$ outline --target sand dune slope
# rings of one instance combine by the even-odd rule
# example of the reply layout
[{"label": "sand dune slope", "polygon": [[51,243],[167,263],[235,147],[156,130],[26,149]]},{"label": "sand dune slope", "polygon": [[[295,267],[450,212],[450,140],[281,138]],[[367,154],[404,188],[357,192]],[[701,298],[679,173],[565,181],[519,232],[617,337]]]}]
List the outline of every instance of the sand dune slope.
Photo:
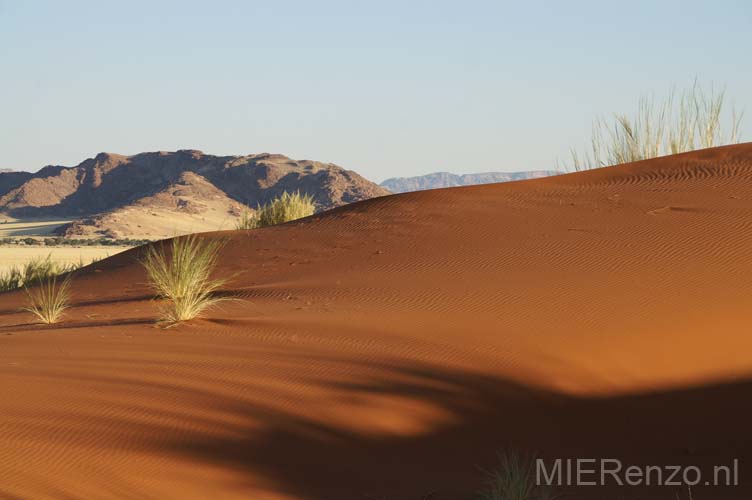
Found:
[{"label": "sand dune slope", "polygon": [[[752,459],[752,378],[752,143],[545,179],[387,196],[344,207],[292,224],[249,232],[210,233],[206,238],[225,238],[221,273],[233,277],[231,291],[245,298],[208,313],[207,318],[164,331],[153,327],[156,311],[134,249],[91,266],[75,277],[75,305],[62,325],[41,328],[27,314],[16,312],[24,297],[18,293],[0,295],[0,498],[138,499],[469,499],[484,479],[478,467],[491,468],[499,448],[536,450],[544,457],[622,457],[635,463],[719,464],[734,458]],[[612,491],[612,498],[677,498],[668,489]],[[747,484],[712,492],[712,498],[750,498]],[[574,498],[603,498],[587,489]],[[694,499],[711,498],[698,487]]]}]

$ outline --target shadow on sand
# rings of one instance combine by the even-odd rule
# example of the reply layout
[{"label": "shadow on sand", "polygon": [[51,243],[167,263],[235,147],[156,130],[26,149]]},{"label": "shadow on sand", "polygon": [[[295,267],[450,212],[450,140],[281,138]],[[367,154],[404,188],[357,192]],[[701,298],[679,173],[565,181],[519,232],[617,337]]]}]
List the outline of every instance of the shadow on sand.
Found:
[{"label": "shadow on sand", "polygon": [[[214,401],[220,408],[243,421],[262,423],[266,431],[260,432],[257,425],[236,428],[232,440],[206,435],[171,442],[172,451],[217,465],[264,475],[286,493],[312,500],[362,499],[413,500],[471,499],[484,480],[482,469],[493,468],[499,449],[530,450],[550,463],[557,458],[620,458],[627,465],[694,465],[711,475],[714,465],[730,465],[735,458],[741,460],[740,486],[704,489],[700,486],[692,489],[693,499],[751,498],[744,466],[751,457],[752,431],[750,427],[752,382],[747,381],[686,389],[616,397],[576,398],[522,386],[512,382],[465,372],[452,372],[428,366],[402,365],[385,366],[385,376],[363,384],[340,383],[332,387],[346,395],[373,395],[404,398],[424,402],[450,413],[452,422],[415,435],[389,436],[367,435],[324,424],[317,420],[232,401]],[[613,484],[605,488],[560,489],[571,498],[646,498],[667,499],[686,498],[687,488],[621,488]]]},{"label": "shadow on sand", "polygon": [[[144,450],[235,471],[251,485],[259,480],[294,498],[313,500],[471,500],[484,482],[483,470],[495,467],[498,450],[534,451],[551,465],[556,458],[619,458],[627,465],[693,465],[710,474],[714,465],[728,466],[735,459],[740,460],[740,487],[692,488],[693,500],[748,499],[752,491],[746,467],[752,457],[752,380],[641,394],[600,397],[572,397],[473,372],[380,357],[369,359],[365,373],[363,357],[318,352],[285,344],[280,347],[262,346],[256,351],[244,351],[229,362],[241,371],[228,378],[217,359],[199,376],[173,363],[169,379],[157,375],[168,357],[147,362],[97,358],[97,365],[121,366],[107,375],[75,371],[75,379],[61,378],[61,383],[96,383],[101,394],[140,394],[141,399],[121,398],[118,411],[108,410],[105,402],[91,407],[95,413],[73,414],[64,407],[46,409],[48,420],[56,423],[52,436],[65,435],[68,444],[81,440],[80,444],[126,442]],[[604,488],[561,489],[568,499],[688,499],[685,487],[621,488],[612,483]],[[410,432],[385,432],[383,427],[371,428],[356,419],[379,423],[384,409],[402,412],[418,407],[433,408],[448,417],[425,422]],[[321,399],[337,405],[338,416],[351,416],[352,421],[335,421],[315,411],[327,412],[330,408],[294,400],[309,391],[331,395]],[[257,363],[273,368],[271,379],[243,376],[244,371]],[[375,418],[369,415],[368,401],[380,401]],[[332,373],[360,373],[348,379],[331,377]],[[287,394],[270,380],[296,389]],[[176,406],[153,405],[159,399],[174,402]],[[389,407],[395,401],[414,405]],[[304,364],[317,370],[295,368]]]}]

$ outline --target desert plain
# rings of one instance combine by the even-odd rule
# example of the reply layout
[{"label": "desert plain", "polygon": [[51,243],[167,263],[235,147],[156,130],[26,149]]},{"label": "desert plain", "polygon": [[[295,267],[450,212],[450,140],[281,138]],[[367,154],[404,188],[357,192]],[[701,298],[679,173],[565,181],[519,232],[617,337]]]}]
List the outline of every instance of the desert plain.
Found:
[{"label": "desert plain", "polygon": [[[90,263],[128,249],[128,246],[97,245],[85,246],[69,246],[21,245],[15,244],[0,244],[0,274],[12,268],[17,268],[31,261],[48,258],[53,261],[63,265],[70,264]],[[31,238],[42,241],[47,237],[55,237],[54,231],[72,220],[46,219],[30,219],[0,218],[0,239],[8,238],[15,240],[26,238]]]}]

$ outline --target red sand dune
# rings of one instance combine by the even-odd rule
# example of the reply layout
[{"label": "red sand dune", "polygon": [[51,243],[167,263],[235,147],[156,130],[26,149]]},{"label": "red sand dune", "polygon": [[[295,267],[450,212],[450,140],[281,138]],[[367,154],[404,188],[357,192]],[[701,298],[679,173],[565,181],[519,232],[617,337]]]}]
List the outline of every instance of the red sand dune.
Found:
[{"label": "red sand dune", "polygon": [[[296,223],[262,230],[206,234],[206,238],[229,238],[223,250],[221,274],[237,273],[230,287],[247,298],[208,312],[206,318],[166,330],[154,328],[156,309],[134,250],[102,261],[74,277],[74,306],[62,324],[49,327],[32,326],[30,314],[17,312],[24,298],[20,292],[0,295],[0,498],[106,499],[111,498],[169,499],[470,499],[501,448],[536,450],[544,457],[618,457],[640,464],[660,463],[715,464],[736,457],[742,462],[742,487],[693,492],[694,499],[749,498],[752,488],[743,464],[752,464],[752,378],[752,143],[539,180],[421,192],[379,198],[337,209]],[[609,490],[610,498],[676,498],[674,489]],[[573,498],[604,498],[586,489]]]}]

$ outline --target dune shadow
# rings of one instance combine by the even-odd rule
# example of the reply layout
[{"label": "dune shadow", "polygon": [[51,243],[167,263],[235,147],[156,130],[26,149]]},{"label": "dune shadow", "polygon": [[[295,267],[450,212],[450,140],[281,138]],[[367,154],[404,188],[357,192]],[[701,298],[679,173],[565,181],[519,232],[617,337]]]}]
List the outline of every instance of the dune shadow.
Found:
[{"label": "dune shadow", "polygon": [[[104,402],[103,413],[78,414],[66,408],[49,408],[56,435],[88,442],[91,433],[100,433],[95,442],[114,442],[151,453],[234,472],[241,491],[261,484],[287,497],[309,500],[471,500],[484,481],[486,471],[496,466],[498,450],[533,452],[551,465],[555,459],[617,458],[627,465],[695,465],[705,471],[738,458],[743,466],[752,459],[752,431],[748,423],[752,410],[752,379],[636,394],[578,397],[527,385],[514,380],[477,371],[379,355],[369,357],[317,350],[286,342],[258,345],[227,360],[234,368],[202,349],[201,362],[208,365],[197,377],[194,364],[169,358],[150,359],[114,357],[97,361],[124,368],[89,374],[77,370],[65,383],[84,380],[106,385],[106,394],[141,394],[140,398],[123,398],[114,412]],[[686,498],[686,489],[623,487],[611,484],[604,488],[560,488],[563,498],[647,500]],[[696,500],[747,499],[752,491],[752,483],[742,466],[740,487],[696,487],[691,490]],[[51,329],[154,323],[150,319],[55,324]],[[260,365],[259,378],[244,376],[248,364]],[[164,363],[170,365],[171,378],[154,377],[159,371]],[[231,344],[220,349],[232,357],[237,344]],[[81,420],[90,419],[92,425],[81,427]],[[169,405],[153,404],[159,399],[170,401]]]},{"label": "dune shadow", "polygon": [[[484,480],[482,469],[493,468],[499,449],[531,450],[547,461],[562,458],[618,458],[631,465],[687,464],[704,467],[752,458],[752,435],[748,423],[752,385],[750,381],[644,394],[613,397],[577,398],[526,386],[500,378],[413,364],[386,366],[383,376],[362,383],[324,383],[327,389],[337,391],[344,400],[378,398],[406,400],[440,410],[450,416],[445,422],[407,433],[380,432],[380,418],[375,416],[373,433],[356,421],[352,426],[326,422],[315,415],[294,414],[237,401],[216,400],[211,403],[249,426],[235,428],[231,439],[208,434],[170,441],[170,451],[256,476],[260,473],[286,494],[311,500],[362,499],[471,499]],[[578,498],[598,498],[605,491],[610,498],[676,498],[677,489],[622,488],[614,484],[605,489],[561,490]],[[748,498],[749,491],[742,487],[712,489],[712,498]],[[406,409],[394,418],[412,417]],[[704,488],[698,487],[694,498],[708,498],[700,495]],[[354,411],[352,419],[362,418],[363,412]]]},{"label": "dune shadow", "polygon": [[140,294],[142,295],[130,296],[119,296],[110,298],[81,301],[77,301],[72,304],[72,307],[95,306],[136,302],[141,302],[155,300],[159,297],[153,294]]},{"label": "dune shadow", "polygon": [[[138,295],[140,296],[124,297],[117,297],[102,299],[78,301],[71,303],[70,307],[72,308],[90,306],[97,306],[115,304],[120,304],[132,302],[142,302],[156,299],[155,295]],[[8,308],[0,310],[0,315],[7,315],[25,312],[22,308],[18,307],[16,308]],[[12,292],[17,292],[17,290],[13,290]]]},{"label": "dune shadow", "polygon": [[80,328],[92,328],[122,326],[131,326],[149,324],[155,324],[154,318],[129,318],[127,319],[117,319],[93,321],[62,321],[58,323],[50,324],[44,324],[37,322],[30,322],[22,323],[0,327],[0,334],[9,334],[34,331],[39,332]]},{"label": "dune shadow", "polygon": [[[151,301],[160,300],[160,296],[153,294],[142,294],[130,296],[118,296],[107,298],[88,300],[78,300],[71,303],[71,307],[76,307],[97,306]],[[232,289],[228,290],[220,290],[213,293],[212,296],[229,299],[248,300],[256,296],[252,289]],[[11,314],[23,311],[18,308],[8,308],[4,309],[0,309],[0,315]],[[12,290],[4,293],[18,292],[23,290]]]}]

